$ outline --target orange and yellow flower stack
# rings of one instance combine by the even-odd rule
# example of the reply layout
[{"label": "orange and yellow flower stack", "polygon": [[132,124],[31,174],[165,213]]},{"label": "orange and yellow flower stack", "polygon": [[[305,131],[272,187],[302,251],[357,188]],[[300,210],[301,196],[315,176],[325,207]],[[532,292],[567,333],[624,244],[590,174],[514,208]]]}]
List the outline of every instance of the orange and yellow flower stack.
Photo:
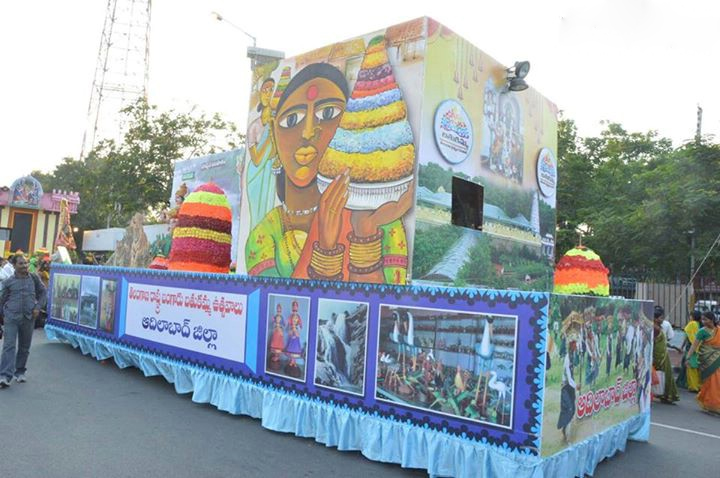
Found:
[{"label": "orange and yellow flower stack", "polygon": [[232,214],[229,202],[222,189],[213,183],[207,183],[200,186],[187,196],[180,209],[177,224],[173,231],[173,237],[168,266],[168,270],[177,270],[218,273],[228,273],[231,261],[231,244]]},{"label": "orange and yellow flower stack", "polygon": [[609,292],[608,270],[598,255],[590,249],[584,246],[579,246],[567,252],[560,260],[556,266],[554,280],[554,292],[564,294],[608,296]]}]

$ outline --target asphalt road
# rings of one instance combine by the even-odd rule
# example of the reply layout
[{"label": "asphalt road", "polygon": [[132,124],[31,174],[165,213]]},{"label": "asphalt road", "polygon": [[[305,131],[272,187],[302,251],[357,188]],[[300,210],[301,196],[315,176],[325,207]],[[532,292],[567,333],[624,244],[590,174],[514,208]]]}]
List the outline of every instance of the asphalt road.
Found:
[{"label": "asphalt road", "polygon": [[[423,472],[369,461],[357,453],[341,452],[310,440],[264,430],[258,420],[230,415],[210,406],[193,403],[188,396],[177,395],[172,386],[160,377],[145,378],[138,369],[118,369],[113,362],[101,363],[68,345],[48,342],[42,330],[36,330],[28,368],[28,381],[0,391],[0,478],[129,477],[311,477],[428,476]],[[675,477],[718,476],[720,468],[720,419],[700,412],[697,408],[692,394],[684,393],[680,405],[653,405],[651,443],[629,443],[626,451],[600,464],[595,477]]]}]

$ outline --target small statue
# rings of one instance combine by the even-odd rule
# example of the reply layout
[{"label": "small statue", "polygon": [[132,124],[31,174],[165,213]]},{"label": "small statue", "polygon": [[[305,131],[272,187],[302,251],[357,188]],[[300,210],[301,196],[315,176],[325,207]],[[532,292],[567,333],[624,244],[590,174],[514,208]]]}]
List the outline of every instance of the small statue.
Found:
[{"label": "small statue", "polygon": [[176,227],[177,222],[177,218],[179,214],[180,209],[188,193],[188,189],[186,183],[182,183],[179,187],[175,194],[175,206],[165,213],[165,219],[169,222],[172,228]]},{"label": "small statue", "polygon": [[76,246],[70,221],[70,216],[68,202],[66,198],[62,198],[60,202],[60,219],[58,229],[58,233],[55,242],[55,248],[62,246],[68,249],[75,250]]}]

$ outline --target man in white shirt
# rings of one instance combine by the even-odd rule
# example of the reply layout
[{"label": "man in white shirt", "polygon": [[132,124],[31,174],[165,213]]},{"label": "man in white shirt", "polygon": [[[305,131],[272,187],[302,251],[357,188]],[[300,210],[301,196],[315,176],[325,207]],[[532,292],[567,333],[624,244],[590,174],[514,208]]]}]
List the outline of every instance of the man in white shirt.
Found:
[{"label": "man in white shirt", "polygon": [[4,258],[0,257],[0,291],[2,291],[2,282],[6,279],[14,275],[15,270],[13,266],[10,261],[8,261]]},{"label": "man in white shirt", "polygon": [[674,337],[674,331],[670,323],[664,316],[664,309],[661,305],[656,305],[654,311],[654,317],[657,318],[663,317],[663,321],[661,327],[669,343]]}]

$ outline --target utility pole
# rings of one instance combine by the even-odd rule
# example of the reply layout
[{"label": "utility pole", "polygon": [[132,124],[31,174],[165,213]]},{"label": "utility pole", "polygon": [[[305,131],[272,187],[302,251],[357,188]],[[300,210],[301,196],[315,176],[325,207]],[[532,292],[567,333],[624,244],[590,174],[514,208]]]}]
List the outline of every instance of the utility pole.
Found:
[{"label": "utility pole", "polygon": [[701,141],[702,129],[702,116],[703,110],[700,105],[697,105],[697,116],[696,133],[695,140],[698,145]]}]

